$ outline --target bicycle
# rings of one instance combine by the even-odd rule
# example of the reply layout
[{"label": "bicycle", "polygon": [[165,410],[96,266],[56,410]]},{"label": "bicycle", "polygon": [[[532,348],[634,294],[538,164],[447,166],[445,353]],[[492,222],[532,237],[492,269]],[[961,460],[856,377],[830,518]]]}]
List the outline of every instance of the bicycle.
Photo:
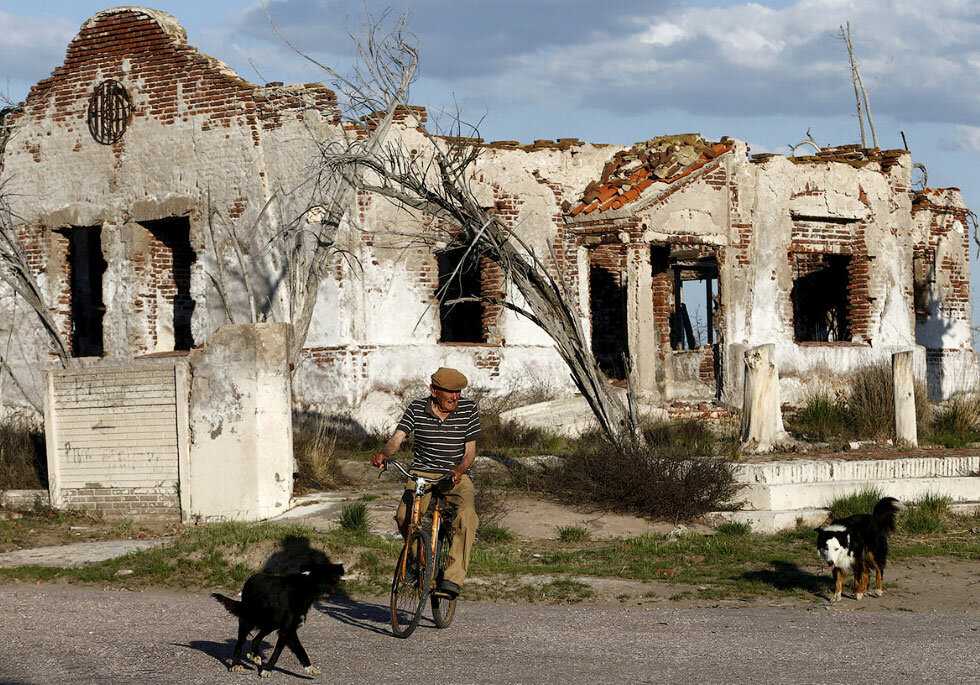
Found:
[{"label": "bicycle", "polygon": [[[387,460],[383,466],[393,465],[407,478],[415,483],[402,549],[393,576],[390,600],[391,624],[394,635],[401,638],[408,638],[418,625],[426,599],[430,600],[433,618],[438,629],[447,628],[455,616],[456,598],[435,591],[435,585],[446,566],[452,538],[451,509],[445,502],[445,495],[452,487],[452,477],[448,475],[436,479],[414,476],[395,460]],[[423,512],[418,505],[424,496],[432,493],[432,525],[423,525]]]}]

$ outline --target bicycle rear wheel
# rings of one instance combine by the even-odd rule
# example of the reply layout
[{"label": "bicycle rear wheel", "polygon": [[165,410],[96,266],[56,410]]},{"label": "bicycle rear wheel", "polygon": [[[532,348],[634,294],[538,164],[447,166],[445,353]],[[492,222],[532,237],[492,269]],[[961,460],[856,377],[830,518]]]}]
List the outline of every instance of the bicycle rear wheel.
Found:
[{"label": "bicycle rear wheel", "polygon": [[[431,604],[433,619],[437,627],[441,629],[449,627],[454,617],[457,600],[432,594],[431,599]],[[440,535],[436,545],[434,569],[436,577],[440,577],[448,562],[449,551],[451,543],[451,536]]]},{"label": "bicycle rear wheel", "polygon": [[431,549],[428,532],[421,530],[414,532],[404,545],[395,570],[392,583],[390,601],[392,631],[396,637],[406,638],[412,634],[419,622],[432,578]]}]

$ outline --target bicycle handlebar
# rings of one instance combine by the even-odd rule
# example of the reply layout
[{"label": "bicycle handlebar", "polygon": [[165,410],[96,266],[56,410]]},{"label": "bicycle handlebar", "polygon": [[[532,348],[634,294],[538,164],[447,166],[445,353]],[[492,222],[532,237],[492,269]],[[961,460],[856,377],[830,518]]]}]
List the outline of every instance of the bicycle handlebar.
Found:
[{"label": "bicycle handlebar", "polygon": [[382,469],[382,473],[379,473],[379,479],[387,469],[389,464],[393,465],[407,478],[416,482],[420,481],[425,485],[433,489],[441,483],[446,482],[451,482],[452,478],[452,474],[446,474],[437,479],[432,479],[413,475],[407,470],[396,460],[390,459],[383,462]]}]

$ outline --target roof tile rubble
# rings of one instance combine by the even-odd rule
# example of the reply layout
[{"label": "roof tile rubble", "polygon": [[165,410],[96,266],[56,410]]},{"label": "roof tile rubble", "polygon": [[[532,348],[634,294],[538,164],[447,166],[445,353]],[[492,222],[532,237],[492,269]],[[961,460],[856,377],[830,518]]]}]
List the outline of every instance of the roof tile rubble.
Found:
[{"label": "roof tile rubble", "polygon": [[698,133],[690,133],[657,137],[634,145],[630,149],[617,152],[603,169],[600,179],[587,185],[578,205],[568,208],[570,216],[619,208],[638,199],[645,189],[655,184],[670,184],[698,169],[717,157],[731,150],[735,143],[726,137],[715,143],[705,141]]}]

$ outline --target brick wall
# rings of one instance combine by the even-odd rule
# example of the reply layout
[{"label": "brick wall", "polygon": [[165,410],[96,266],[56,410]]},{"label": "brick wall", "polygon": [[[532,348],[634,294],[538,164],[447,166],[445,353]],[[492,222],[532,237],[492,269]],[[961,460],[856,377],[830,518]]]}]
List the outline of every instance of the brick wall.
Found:
[{"label": "brick wall", "polygon": [[178,490],[171,488],[86,487],[63,491],[63,507],[67,509],[96,512],[100,515],[110,519],[127,518],[170,520],[180,520],[181,514]]},{"label": "brick wall", "polygon": [[[847,316],[851,338],[855,342],[870,343],[872,297],[870,291],[870,260],[865,238],[865,226],[863,222],[838,221],[821,221],[797,217],[792,224],[791,242],[788,255],[795,279],[806,276],[824,267],[823,254],[850,256],[847,272]],[[781,308],[787,321],[792,322],[794,317],[791,293],[787,292],[784,296]]]},{"label": "brick wall", "polygon": [[[953,204],[942,189],[935,190],[929,189],[917,195],[914,199],[912,210],[917,220],[927,222],[927,235],[913,246],[913,257],[924,264],[923,270],[928,271],[927,266],[935,265],[935,275],[942,285],[941,293],[943,314],[948,318],[970,320],[969,244],[968,208]],[[940,263],[935,263],[938,247],[941,241],[947,241],[946,252]],[[953,228],[957,224],[962,227],[962,235],[955,244],[950,244]]]},{"label": "brick wall", "polygon": [[[102,12],[85,24],[68,47],[64,64],[31,89],[23,115],[39,121],[47,116],[69,129],[85,130],[88,100],[95,86],[105,79],[116,79],[128,90],[133,103],[132,119],[153,118],[166,125],[199,116],[202,130],[243,124],[250,128],[254,145],[260,144],[260,130],[279,127],[284,117],[300,118],[307,108],[317,109],[337,121],[336,98],[333,92],[320,84],[306,84],[302,87],[282,88],[281,84],[267,88],[258,87],[232,74],[218,62],[188,45],[182,29],[156,13],[135,9]],[[118,156],[126,143],[126,135],[112,147]],[[40,161],[40,150],[33,155]]]}]

